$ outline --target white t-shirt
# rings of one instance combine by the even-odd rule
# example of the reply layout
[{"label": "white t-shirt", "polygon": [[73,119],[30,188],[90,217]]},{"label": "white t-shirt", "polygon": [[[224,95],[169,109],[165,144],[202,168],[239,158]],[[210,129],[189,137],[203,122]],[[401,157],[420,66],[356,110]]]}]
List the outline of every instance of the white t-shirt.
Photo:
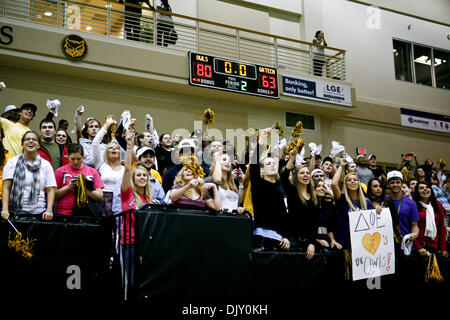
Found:
[{"label": "white t-shirt", "polygon": [[120,170],[114,170],[105,162],[103,162],[98,169],[99,172],[104,185],[103,191],[106,192],[113,192],[114,188],[114,186],[120,181],[121,183],[124,172],[125,167],[123,166],[122,165]]},{"label": "white t-shirt", "polygon": [[221,198],[222,204],[222,210],[229,211],[235,210],[238,208],[239,202],[239,195],[237,192],[230,190],[225,189],[220,186],[218,186],[218,191]]},{"label": "white t-shirt", "polygon": [[[46,209],[46,199],[44,189],[51,187],[56,187],[56,182],[54,172],[52,167],[50,163],[45,159],[41,159],[41,166],[39,171],[41,184],[40,185],[40,189],[38,199],[35,204],[28,204],[28,199],[32,189],[33,183],[33,172],[26,170],[25,177],[22,202],[22,211],[27,212],[33,214],[42,214]],[[19,156],[19,155],[10,159],[5,165],[3,171],[3,180],[13,179],[15,169]]]}]

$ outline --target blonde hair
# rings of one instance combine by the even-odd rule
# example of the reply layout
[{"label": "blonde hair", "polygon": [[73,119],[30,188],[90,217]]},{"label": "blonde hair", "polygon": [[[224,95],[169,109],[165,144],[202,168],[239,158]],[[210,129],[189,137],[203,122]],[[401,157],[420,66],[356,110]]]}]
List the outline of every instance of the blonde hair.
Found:
[{"label": "blonde hair", "polygon": [[349,205],[350,209],[354,211],[358,210],[354,205],[352,200],[349,195],[346,184],[348,179],[348,177],[352,176],[352,175],[356,177],[358,181],[358,189],[357,193],[358,199],[357,199],[359,202],[362,210],[367,210],[367,204],[366,199],[364,195],[358,175],[355,173],[350,173],[344,176],[343,188],[342,192],[343,192],[348,205]]},{"label": "blonde hair", "polygon": [[144,196],[149,204],[152,200],[152,190],[150,180],[150,174],[145,167],[141,166],[136,166],[132,171],[132,177],[131,181],[132,191],[135,199],[136,205],[137,207],[141,207],[144,204],[137,190],[137,188],[135,184],[135,174],[137,170],[144,170],[147,174],[147,183],[145,187],[144,188]]},{"label": "blonde hair", "polygon": [[[183,187],[188,184],[188,183],[189,182],[184,179],[184,174],[185,170],[190,170],[189,168],[183,167],[178,173],[175,178],[174,181],[173,185],[179,185]],[[202,187],[204,183],[205,182],[200,182],[197,187],[197,189],[201,196],[199,198],[204,199],[205,194],[204,193]],[[193,196],[191,190],[187,190],[183,195],[193,200]],[[198,178],[194,172],[193,173],[194,179]]]},{"label": "blonde hair", "polygon": [[111,142],[105,147],[104,156],[104,161],[109,165],[111,165],[110,161],[108,159],[107,154],[109,149],[115,146],[119,147],[119,157],[118,161],[120,164],[121,158],[121,153],[119,144],[116,142]]},{"label": "blonde hair", "polygon": [[[292,171],[292,179],[294,183],[294,186],[297,188],[299,197],[302,203],[305,205],[307,204],[305,198],[304,198],[302,193],[300,190],[300,183],[298,180],[297,175],[299,171],[303,168],[307,168],[309,171],[309,169],[308,165],[301,165],[297,167]],[[310,180],[307,186],[307,190],[316,206],[318,205],[318,201],[316,195],[314,191],[314,187],[312,178],[310,176]]]},{"label": "blonde hair", "polygon": [[[235,183],[235,181],[231,169],[228,173],[227,171],[226,174],[222,174],[222,178],[221,185],[224,189],[228,189],[233,191],[238,192],[238,189]],[[211,177],[213,173],[217,164],[215,160],[214,160],[210,167],[210,175]],[[227,154],[223,154],[223,156],[228,156],[226,157],[230,158]]]}]

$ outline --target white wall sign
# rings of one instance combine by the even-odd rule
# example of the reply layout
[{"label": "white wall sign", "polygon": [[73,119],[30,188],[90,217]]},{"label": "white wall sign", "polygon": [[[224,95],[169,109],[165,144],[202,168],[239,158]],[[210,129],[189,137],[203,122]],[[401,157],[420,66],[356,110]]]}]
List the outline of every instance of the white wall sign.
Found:
[{"label": "white wall sign", "polygon": [[420,111],[402,108],[401,109],[401,120],[402,126],[404,126],[441,132],[450,133],[450,116],[442,115]]},{"label": "white wall sign", "polygon": [[348,106],[352,106],[351,95],[351,87],[321,80],[308,80],[282,75],[282,84],[283,94],[286,95],[315,100]]}]

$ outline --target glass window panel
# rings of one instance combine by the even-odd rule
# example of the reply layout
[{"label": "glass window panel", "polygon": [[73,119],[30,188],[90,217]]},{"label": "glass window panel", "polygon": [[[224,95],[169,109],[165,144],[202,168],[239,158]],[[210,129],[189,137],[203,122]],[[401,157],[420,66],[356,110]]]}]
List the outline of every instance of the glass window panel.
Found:
[{"label": "glass window panel", "polygon": [[433,49],[434,57],[434,65],[436,84],[437,87],[446,89],[450,89],[450,52]]},{"label": "glass window panel", "polygon": [[412,44],[396,40],[393,40],[393,52],[394,56],[395,74],[397,80],[401,80],[408,81],[412,82],[411,59],[411,45]]},{"label": "glass window panel", "polygon": [[415,69],[416,83],[421,84],[432,86],[431,67],[431,48],[417,45],[414,45],[413,49],[414,51],[414,63]]}]

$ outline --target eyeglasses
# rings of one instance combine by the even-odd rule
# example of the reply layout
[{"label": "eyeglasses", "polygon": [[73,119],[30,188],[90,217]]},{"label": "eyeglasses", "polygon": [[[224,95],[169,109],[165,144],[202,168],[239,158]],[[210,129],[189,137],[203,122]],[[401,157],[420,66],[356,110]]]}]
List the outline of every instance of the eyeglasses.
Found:
[{"label": "eyeglasses", "polygon": [[316,174],[312,177],[315,177],[313,178],[320,177],[318,178],[323,177],[325,176],[322,174]]},{"label": "eyeglasses", "polygon": [[23,139],[25,140],[23,141],[31,141],[29,140],[36,142],[38,141],[38,139],[34,137],[27,137]]}]

